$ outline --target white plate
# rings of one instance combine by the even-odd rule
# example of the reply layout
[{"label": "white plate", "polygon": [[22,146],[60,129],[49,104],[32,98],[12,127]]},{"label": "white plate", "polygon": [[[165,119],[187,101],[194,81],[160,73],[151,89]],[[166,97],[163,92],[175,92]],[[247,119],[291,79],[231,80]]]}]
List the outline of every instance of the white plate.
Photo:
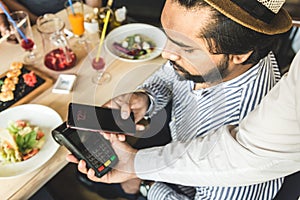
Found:
[{"label": "white plate", "polygon": [[0,162],[0,179],[14,177],[26,174],[33,171],[37,169],[47,162],[56,152],[59,146],[53,139],[51,134],[51,130],[55,128],[62,123],[62,119],[58,113],[52,109],[46,106],[35,104],[26,104],[10,108],[5,110],[0,113],[0,127],[5,128],[7,127],[9,121],[21,120],[25,120],[29,121],[32,125],[36,125],[40,127],[44,131],[45,135],[45,143],[39,152],[34,156],[28,160],[16,163],[8,164],[4,164]]},{"label": "white plate", "polygon": [[[129,24],[123,25],[111,31],[107,36],[104,42],[104,46],[107,51],[111,55],[115,58],[128,62],[142,62],[150,60],[155,58],[159,56],[165,46],[167,39],[167,38],[163,31],[157,27],[148,24],[138,23],[133,23]],[[120,52],[113,47],[113,42],[118,42],[118,43],[122,42],[125,38],[134,34],[138,34],[146,36],[148,38],[154,42],[156,46],[153,52],[152,52],[144,58],[138,59],[130,59],[124,58],[119,56]]]}]

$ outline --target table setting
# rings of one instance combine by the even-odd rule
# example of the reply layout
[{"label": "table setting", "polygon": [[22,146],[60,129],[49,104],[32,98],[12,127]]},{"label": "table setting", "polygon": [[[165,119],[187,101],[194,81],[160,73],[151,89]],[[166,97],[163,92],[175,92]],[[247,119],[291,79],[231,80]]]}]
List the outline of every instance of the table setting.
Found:
[{"label": "table setting", "polygon": [[[25,35],[19,21],[13,26],[18,34],[19,44],[11,44],[4,41],[0,43],[0,61],[1,65],[0,72],[4,81],[12,63],[23,63],[27,73],[33,73],[48,84],[42,86],[38,86],[24,96],[0,110],[0,130],[8,128],[10,121],[23,120],[41,128],[45,136],[45,142],[34,156],[29,159],[6,165],[0,158],[0,199],[25,199],[31,196],[67,164],[65,157],[68,152],[66,148],[58,145],[51,136],[51,130],[64,121],[67,117],[68,103],[73,102],[100,106],[113,97],[127,92],[134,91],[142,82],[159,68],[165,60],[159,57],[167,39],[163,32],[158,28],[148,24],[138,23],[111,25],[110,17],[115,17],[115,10],[104,8],[96,10],[80,2],[67,0],[66,8],[53,15],[41,16],[35,25],[31,27],[31,35]],[[105,11],[104,19],[100,22],[96,20],[98,30],[88,29],[84,18],[100,12],[102,16]],[[75,4],[82,8],[80,18],[84,30],[77,32],[72,25],[78,15]],[[26,49],[40,54],[39,61],[25,62],[24,57]],[[24,84],[24,72],[20,72],[19,79]],[[19,88],[21,84],[17,83],[15,87]],[[26,48],[22,47],[23,39]],[[34,44],[30,44],[29,37]],[[4,103],[0,101],[0,107]]]}]

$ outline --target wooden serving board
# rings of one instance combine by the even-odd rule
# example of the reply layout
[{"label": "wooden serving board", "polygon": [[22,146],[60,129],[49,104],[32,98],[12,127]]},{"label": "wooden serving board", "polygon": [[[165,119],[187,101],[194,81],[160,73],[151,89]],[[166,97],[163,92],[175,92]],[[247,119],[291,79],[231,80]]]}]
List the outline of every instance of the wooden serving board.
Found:
[{"label": "wooden serving board", "polygon": [[[52,79],[36,69],[32,67],[28,66],[23,66],[22,71],[21,69],[22,73],[19,76],[19,81],[17,85],[16,83],[16,89],[14,92],[14,99],[10,101],[4,102],[0,101],[0,112],[10,107],[11,107],[26,103],[32,100],[41,93],[47,89],[53,84],[53,80]],[[22,75],[29,72],[32,71],[36,74],[37,82],[34,87],[30,87],[26,85],[23,79]],[[1,75],[0,76],[0,80],[4,80],[6,77],[6,72]]]}]

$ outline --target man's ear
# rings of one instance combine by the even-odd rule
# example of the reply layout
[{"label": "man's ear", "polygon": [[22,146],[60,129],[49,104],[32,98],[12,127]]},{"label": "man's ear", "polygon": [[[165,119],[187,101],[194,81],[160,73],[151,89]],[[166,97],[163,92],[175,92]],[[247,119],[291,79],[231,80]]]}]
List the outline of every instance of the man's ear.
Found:
[{"label": "man's ear", "polygon": [[235,64],[241,64],[247,60],[253,52],[254,51],[251,51],[245,54],[235,55],[230,55],[231,57],[232,62]]}]

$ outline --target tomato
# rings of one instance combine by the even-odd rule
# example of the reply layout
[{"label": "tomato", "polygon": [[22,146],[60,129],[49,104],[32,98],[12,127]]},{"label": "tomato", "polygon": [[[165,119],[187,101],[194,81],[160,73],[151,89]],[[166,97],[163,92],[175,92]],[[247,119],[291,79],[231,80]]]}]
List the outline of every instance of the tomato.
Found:
[{"label": "tomato", "polygon": [[43,136],[44,137],[45,134],[41,131],[38,131],[37,133],[36,140],[40,140]]},{"label": "tomato", "polygon": [[24,128],[26,125],[27,124],[26,121],[21,120],[17,120],[16,123],[18,127]]},{"label": "tomato", "polygon": [[34,149],[25,155],[23,156],[23,160],[26,160],[32,157],[38,153],[39,151],[40,150],[36,148]]},{"label": "tomato", "polygon": [[8,149],[14,149],[12,145],[6,141],[5,141],[3,145],[5,146],[3,147],[6,147]]}]

